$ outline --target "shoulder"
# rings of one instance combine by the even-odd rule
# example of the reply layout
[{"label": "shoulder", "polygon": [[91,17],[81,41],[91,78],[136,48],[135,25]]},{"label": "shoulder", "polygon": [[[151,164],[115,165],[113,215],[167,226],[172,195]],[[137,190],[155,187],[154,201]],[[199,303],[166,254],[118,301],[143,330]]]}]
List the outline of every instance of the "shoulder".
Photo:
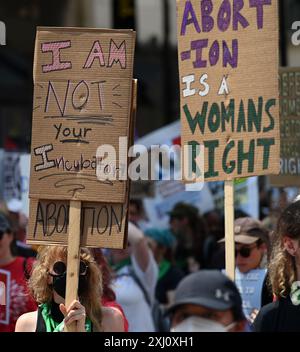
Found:
[{"label": "shoulder", "polygon": [[279,300],[276,301],[271,303],[270,303],[266,305],[261,308],[260,313],[265,316],[268,316],[274,314],[279,308]]},{"label": "shoulder", "polygon": [[24,269],[27,265],[27,258],[21,257],[22,256],[17,256],[11,264],[11,266],[18,270],[24,271]]},{"label": "shoulder", "polygon": [[17,256],[18,257],[14,257],[14,258],[10,264],[9,263],[9,267],[17,268],[18,267],[22,267],[23,265],[24,258]]},{"label": "shoulder", "polygon": [[122,313],[118,308],[114,307],[104,307],[102,308],[103,318],[103,328],[105,332],[124,332],[124,317]]},{"label": "shoulder", "polygon": [[26,313],[19,317],[16,323],[15,332],[34,332],[36,329],[37,320],[37,316],[38,312],[36,311],[32,312]]},{"label": "shoulder", "polygon": [[272,326],[277,323],[276,322],[276,317],[279,310],[279,301],[277,301],[268,304],[262,307],[259,312],[254,322],[253,326],[255,331],[261,332],[266,331],[271,331],[273,330]]}]

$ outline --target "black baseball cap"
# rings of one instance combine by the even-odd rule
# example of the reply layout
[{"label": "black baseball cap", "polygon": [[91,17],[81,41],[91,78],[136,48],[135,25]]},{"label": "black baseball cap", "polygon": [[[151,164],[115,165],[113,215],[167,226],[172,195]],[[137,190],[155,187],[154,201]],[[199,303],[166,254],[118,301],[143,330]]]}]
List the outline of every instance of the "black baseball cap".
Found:
[{"label": "black baseball cap", "polygon": [[245,318],[242,308],[242,300],[239,292],[234,282],[229,279],[228,277],[217,270],[201,270],[197,272],[190,274],[180,282],[175,292],[175,298],[174,302],[167,311],[166,314],[172,314],[180,305],[191,304],[198,305],[212,310],[223,311],[230,309],[234,312],[235,319],[239,321],[244,320]]},{"label": "black baseball cap", "polygon": [[4,214],[0,212],[0,233],[10,232],[11,230],[11,226],[7,218]]}]

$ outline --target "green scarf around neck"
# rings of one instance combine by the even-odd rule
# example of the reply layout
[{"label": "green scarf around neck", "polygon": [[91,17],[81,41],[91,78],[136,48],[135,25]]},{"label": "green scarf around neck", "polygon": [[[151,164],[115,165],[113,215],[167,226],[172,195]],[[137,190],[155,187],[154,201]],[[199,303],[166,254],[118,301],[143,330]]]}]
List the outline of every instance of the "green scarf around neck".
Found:
[{"label": "green scarf around neck", "polygon": [[169,261],[165,260],[163,260],[163,261],[159,263],[159,271],[158,280],[162,279],[167,273],[169,270],[171,266],[171,263]]},{"label": "green scarf around neck", "polygon": [[[46,332],[63,332],[64,328],[64,321],[60,322],[62,323],[55,322],[51,315],[51,305],[47,303],[45,303],[40,306],[42,316],[44,320],[46,328]],[[92,330],[92,324],[89,318],[86,318],[85,326],[86,332],[91,332]]]},{"label": "green scarf around neck", "polygon": [[116,272],[126,266],[131,265],[131,258],[129,257],[127,258],[126,258],[115,264],[111,264],[111,268]]}]

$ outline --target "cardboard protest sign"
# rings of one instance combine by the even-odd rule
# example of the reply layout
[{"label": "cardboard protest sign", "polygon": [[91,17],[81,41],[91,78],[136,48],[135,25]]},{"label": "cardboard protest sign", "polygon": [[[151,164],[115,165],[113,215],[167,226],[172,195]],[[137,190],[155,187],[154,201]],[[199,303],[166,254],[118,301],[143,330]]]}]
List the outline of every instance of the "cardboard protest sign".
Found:
[{"label": "cardboard protest sign", "polygon": [[277,0],[263,2],[254,0],[245,2],[232,0],[220,1],[177,0],[178,38],[178,53],[180,77],[182,138],[182,145],[191,145],[193,153],[192,169],[196,174],[198,169],[196,159],[198,145],[204,145],[204,173],[205,181],[230,180],[241,177],[279,173],[279,147],[278,64],[278,10]]},{"label": "cardboard protest sign", "polygon": [[[123,248],[125,239],[124,235],[126,226],[127,202],[123,204],[113,203],[110,204],[106,203],[82,202],[81,207],[81,239],[80,243],[82,247]],[[66,245],[68,241],[69,225],[69,215],[70,205],[68,201],[37,200],[31,199],[31,207],[29,227],[28,244],[41,244],[45,245],[49,244]]]},{"label": "cardboard protest sign", "polygon": [[[122,248],[126,245],[126,233],[129,191],[128,186],[125,203],[82,202],[81,206],[80,237],[81,235],[80,243],[82,247]],[[67,245],[68,241],[70,201],[60,200],[43,200],[31,199],[30,204],[29,232],[27,238],[27,244],[60,245]],[[129,147],[133,144],[134,117],[137,103],[137,80],[133,80],[133,90],[131,112],[132,116],[129,133]]]},{"label": "cardboard protest sign", "polygon": [[98,146],[107,144],[115,147],[117,160],[128,150],[119,150],[119,136],[129,137],[131,109],[133,58],[135,42],[135,33],[131,30],[106,30],[83,28],[51,28],[41,27],[37,30],[35,50],[34,75],[34,94],[30,189],[30,198],[40,199],[73,200],[100,202],[125,203],[128,181],[121,179],[116,174],[116,180],[99,179],[96,175],[97,160],[96,153]]},{"label": "cardboard protest sign", "polygon": [[300,124],[300,68],[280,68],[279,74],[280,90],[280,130],[281,140],[280,163],[280,175],[276,176],[270,176],[270,181],[273,186],[300,186]]},{"label": "cardboard protest sign", "polygon": [[[98,146],[108,145],[116,150],[116,163],[126,155],[133,141],[134,108],[136,110],[136,90],[137,82],[132,80],[133,58],[135,39],[135,32],[128,30],[102,30],[83,28],[41,28],[37,32],[35,54],[34,79],[35,83],[30,188],[30,211],[28,244],[51,244],[70,245],[69,235],[73,224],[71,218],[79,217],[76,232],[80,238],[80,246],[91,247],[123,248],[126,242],[126,225],[129,191],[129,179],[118,176],[118,167],[114,170],[117,180],[99,179],[98,167],[105,164],[105,160],[96,160]],[[128,138],[127,144],[119,149],[119,136]]]}]

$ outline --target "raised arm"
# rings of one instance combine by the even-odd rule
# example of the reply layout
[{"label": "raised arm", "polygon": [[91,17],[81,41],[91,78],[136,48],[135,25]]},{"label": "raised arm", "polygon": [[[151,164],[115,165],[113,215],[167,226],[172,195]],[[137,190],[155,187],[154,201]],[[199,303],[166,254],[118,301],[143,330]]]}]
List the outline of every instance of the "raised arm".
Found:
[{"label": "raised arm", "polygon": [[147,269],[150,259],[150,249],[148,245],[145,237],[142,231],[136,226],[133,223],[129,222],[128,225],[128,241],[130,245],[132,248],[132,255],[134,256],[137,263],[142,271],[145,272]]}]

